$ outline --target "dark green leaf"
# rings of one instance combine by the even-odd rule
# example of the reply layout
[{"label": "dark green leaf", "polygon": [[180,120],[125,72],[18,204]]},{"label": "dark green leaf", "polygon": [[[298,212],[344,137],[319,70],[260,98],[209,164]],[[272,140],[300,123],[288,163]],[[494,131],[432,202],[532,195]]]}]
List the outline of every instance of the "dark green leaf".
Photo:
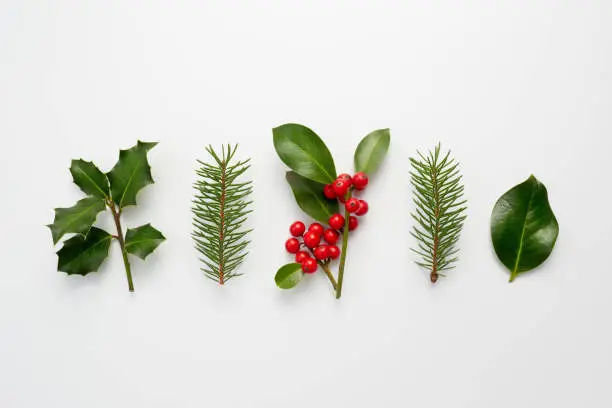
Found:
[{"label": "dark green leaf", "polygon": [[128,229],[125,240],[125,246],[128,253],[135,255],[144,260],[147,256],[153,252],[165,239],[161,232],[160,232],[149,224],[148,224],[132,229]]},{"label": "dark green leaf", "polygon": [[282,289],[290,289],[296,286],[300,282],[304,275],[304,274],[299,263],[291,263],[283,266],[278,270],[275,277],[275,281],[278,287]]},{"label": "dark green leaf", "polygon": [[314,181],[321,183],[332,183],[336,178],[336,172],[334,162],[332,156],[324,142],[310,129],[304,126],[297,124],[286,124],[273,129],[273,137],[274,145],[278,155],[285,164],[300,175]]},{"label": "dark green leaf", "polygon": [[100,198],[91,196],[80,200],[72,207],[68,208],[59,208],[55,209],[55,214],[54,223],[47,226],[51,229],[54,245],[67,233],[74,233],[86,235],[94,223],[99,213],[105,209],[105,202]]},{"label": "dark green leaf", "polygon": [[58,270],[66,273],[70,275],[74,274],[83,275],[97,271],[100,266],[107,257],[112,237],[108,232],[93,226],[86,237],[78,235],[66,241],[61,249],[57,252],[58,258]]},{"label": "dark green leaf", "polygon": [[559,226],[549,204],[547,190],[533,175],[530,178],[505,193],[497,202],[493,210],[491,221],[491,232],[493,245],[497,255],[501,261],[511,272],[510,282],[514,280],[518,274],[532,269],[538,266],[548,258],[554,247],[559,231]]},{"label": "dark green leaf", "polygon": [[112,198],[115,203],[121,208],[131,205],[136,205],[136,196],[140,189],[154,182],[151,173],[151,169],[147,160],[147,152],[154,147],[157,143],[149,143],[138,141],[137,145],[127,150],[121,150],[119,161],[107,175],[110,182]]},{"label": "dark green leaf", "polygon": [[319,183],[305,178],[294,172],[291,171],[286,173],[286,178],[291,187],[298,205],[304,212],[316,220],[326,225],[330,217],[334,214],[339,212],[338,200],[330,200],[325,197],[323,192],[324,184]]},{"label": "dark green leaf", "polygon": [[89,195],[104,198],[110,197],[109,184],[107,176],[98,169],[93,162],[88,162],[81,159],[79,160],[73,160],[71,164],[70,171],[73,177],[74,183],[80,187],[83,192]]},{"label": "dark green leaf", "polygon": [[374,173],[379,167],[387,153],[390,143],[390,133],[389,129],[381,129],[372,132],[362,139],[355,152],[354,160],[355,172],[363,172],[369,175]]}]

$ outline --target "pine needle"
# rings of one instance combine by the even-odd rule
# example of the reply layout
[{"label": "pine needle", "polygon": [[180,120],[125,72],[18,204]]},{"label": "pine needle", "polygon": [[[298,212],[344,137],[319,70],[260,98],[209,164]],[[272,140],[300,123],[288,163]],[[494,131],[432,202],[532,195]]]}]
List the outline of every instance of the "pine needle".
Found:
[{"label": "pine needle", "polygon": [[192,235],[196,248],[202,256],[200,259],[203,265],[201,269],[207,277],[222,285],[233,278],[243,274],[235,272],[248,253],[246,249],[250,242],[245,238],[252,230],[245,230],[242,226],[251,210],[249,209],[252,203],[249,199],[252,190],[251,181],[240,181],[250,166],[250,159],[239,161],[234,158],[238,146],[222,145],[222,154],[219,156],[210,145],[206,149],[212,159],[210,164],[197,160],[201,166],[196,172],[198,178],[194,185],[196,191],[192,209],[193,215],[193,231]]},{"label": "pine needle", "polygon": [[467,201],[463,199],[464,187],[461,182],[462,177],[459,172],[458,164],[450,155],[450,151],[443,156],[439,155],[441,147],[439,143],[426,157],[417,151],[419,158],[410,158],[412,170],[410,174],[413,188],[413,201],[415,205],[415,212],[411,214],[416,222],[411,234],[417,241],[416,247],[411,250],[421,257],[416,263],[430,272],[430,278],[433,284],[437,281],[439,276],[444,276],[441,272],[453,269],[455,264],[458,260],[458,248],[456,248],[466,216],[464,214]]}]

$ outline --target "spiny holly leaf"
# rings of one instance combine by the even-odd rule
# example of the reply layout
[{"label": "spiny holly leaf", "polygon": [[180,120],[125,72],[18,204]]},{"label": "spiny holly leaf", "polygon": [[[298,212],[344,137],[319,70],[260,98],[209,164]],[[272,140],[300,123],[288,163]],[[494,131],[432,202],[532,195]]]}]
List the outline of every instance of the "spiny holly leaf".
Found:
[{"label": "spiny holly leaf", "polygon": [[71,164],[70,171],[73,177],[74,183],[81,188],[82,191],[88,195],[102,198],[106,198],[110,197],[109,182],[106,174],[99,170],[93,162],[88,162],[81,159],[79,160],[73,160]]},{"label": "spiny holly leaf", "polygon": [[291,263],[283,266],[278,270],[275,279],[276,284],[279,288],[284,289],[290,289],[296,286],[303,278],[304,274],[299,263]]},{"label": "spiny holly leaf", "polygon": [[99,213],[105,209],[105,202],[100,198],[91,196],[80,200],[72,207],[68,208],[59,208],[55,209],[55,216],[54,223],[47,226],[51,229],[54,245],[67,233],[75,233],[83,235],[87,235],[95,221]]},{"label": "spiny holly leaf", "polygon": [[325,185],[308,179],[292,171],[286,172],[286,178],[291,187],[298,205],[304,212],[319,222],[326,224],[331,216],[339,211],[337,200],[329,200],[324,196],[323,189]]},{"label": "spiny holly leaf", "polygon": [[499,259],[511,271],[510,282],[514,280],[519,274],[533,269],[543,263],[550,255],[556,242],[559,232],[559,226],[556,218],[550,206],[546,187],[532,175],[529,179],[506,192],[496,203],[491,218],[491,235],[495,251]]},{"label": "spiny holly leaf", "polygon": [[108,255],[110,245],[112,237],[108,232],[93,226],[86,237],[78,235],[66,241],[61,249],[57,252],[58,258],[58,271],[65,272],[70,275],[74,274],[83,275],[97,271],[100,266]]},{"label": "spiny holly leaf", "polygon": [[115,203],[121,208],[131,205],[136,205],[136,196],[140,189],[154,182],[151,173],[151,169],[147,160],[147,153],[158,143],[150,143],[138,141],[137,145],[127,150],[121,150],[119,161],[107,175],[110,182],[112,198]]},{"label": "spiny holly leaf", "polygon": [[165,239],[161,232],[156,229],[149,224],[148,224],[135,228],[127,230],[125,241],[125,246],[128,253],[135,255],[144,260],[147,256],[153,252]]}]

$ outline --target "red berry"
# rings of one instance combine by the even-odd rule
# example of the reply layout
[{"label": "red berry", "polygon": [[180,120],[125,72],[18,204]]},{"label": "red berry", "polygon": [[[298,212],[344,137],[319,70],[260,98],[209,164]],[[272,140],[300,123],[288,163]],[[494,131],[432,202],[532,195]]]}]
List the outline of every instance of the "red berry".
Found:
[{"label": "red berry", "polygon": [[315,259],[314,259],[310,257],[308,258],[302,262],[301,266],[304,273],[313,273],[317,271],[318,265]]},{"label": "red berry", "polygon": [[300,251],[296,254],[295,258],[295,262],[297,263],[301,263],[305,260],[310,257],[308,253],[304,251]]},{"label": "red berry", "polygon": [[322,234],[323,236],[324,228],[320,223],[314,223],[312,224],[311,224],[308,230],[309,232],[313,232],[321,236]]},{"label": "red berry", "polygon": [[300,221],[295,221],[290,227],[290,231],[291,235],[295,237],[299,237],[303,235],[305,231],[306,228],[304,223]]},{"label": "red berry", "polygon": [[363,200],[359,200],[359,207],[355,214],[358,216],[362,216],[366,214],[368,212],[369,206],[367,202]]},{"label": "red berry", "polygon": [[345,223],[345,219],[344,218],[341,214],[337,213],[333,215],[332,215],[329,220],[329,224],[332,228],[337,230],[343,227]]},{"label": "red berry", "polygon": [[366,174],[362,172],[357,172],[353,177],[353,184],[356,189],[361,190],[365,189],[368,184],[368,178]]},{"label": "red berry", "polygon": [[337,259],[340,255],[340,249],[335,245],[331,245],[329,246],[328,247],[328,253],[330,258],[333,259]]},{"label": "red berry", "polygon": [[320,242],[321,238],[322,237],[318,234],[312,231],[309,231],[304,234],[304,242],[307,247],[311,249],[315,248]]},{"label": "red berry", "polygon": [[291,238],[286,241],[285,246],[286,250],[290,253],[295,254],[299,251],[300,247],[300,242],[295,238]]},{"label": "red berry", "polygon": [[332,184],[326,184],[323,191],[326,198],[331,199],[335,199],[336,197]]},{"label": "red berry", "polygon": [[346,194],[350,186],[350,184],[345,180],[337,179],[333,184],[333,190],[337,197],[344,197]]},{"label": "red berry", "polygon": [[351,231],[355,230],[358,226],[358,219],[354,216],[350,216],[349,221],[349,231]]},{"label": "red berry", "polygon": [[349,213],[353,213],[359,210],[360,205],[358,199],[353,197],[353,198],[348,199],[345,204],[345,208]]},{"label": "red berry", "polygon": [[338,199],[338,201],[343,204],[347,201],[346,200],[345,196],[340,196],[336,198]]},{"label": "red berry", "polygon": [[323,260],[328,258],[329,257],[328,246],[326,245],[319,245],[319,246],[315,248],[314,253],[315,258],[319,260]]},{"label": "red berry", "polygon": [[339,233],[334,229],[328,228],[330,229],[325,230],[323,236],[324,239],[328,244],[335,245],[339,238]]},{"label": "red berry", "polygon": [[337,180],[342,180],[346,181],[349,185],[349,186],[351,185],[353,181],[351,176],[349,174],[343,173],[337,177]]}]

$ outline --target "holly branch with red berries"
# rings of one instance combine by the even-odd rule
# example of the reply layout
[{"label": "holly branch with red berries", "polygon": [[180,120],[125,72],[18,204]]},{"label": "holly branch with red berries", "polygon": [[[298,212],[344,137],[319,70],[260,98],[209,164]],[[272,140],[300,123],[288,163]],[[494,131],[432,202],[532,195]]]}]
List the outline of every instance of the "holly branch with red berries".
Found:
[{"label": "holly branch with red berries", "polygon": [[[353,176],[345,173],[336,176],[336,170],[332,155],[325,144],[317,134],[307,127],[297,124],[286,124],[273,129],[274,146],[279,157],[292,171],[287,172],[286,179],[292,190],[297,204],[304,212],[314,220],[307,228],[303,221],[294,221],[289,228],[291,236],[285,243],[286,250],[294,256],[294,261],[281,267],[276,274],[275,279],[277,286],[283,289],[293,288],[308,274],[312,274],[321,269],[327,276],[335,292],[336,298],[341,298],[346,258],[350,232],[355,231],[360,223],[357,217],[364,216],[368,211],[368,202],[353,196],[363,192],[368,184],[369,178],[379,167],[387,153],[390,142],[390,129],[381,129],[372,132],[360,141],[355,152],[354,161],[355,172]],[[329,266],[339,259],[337,280]],[[340,210],[340,204],[344,207],[343,215]]]}]

